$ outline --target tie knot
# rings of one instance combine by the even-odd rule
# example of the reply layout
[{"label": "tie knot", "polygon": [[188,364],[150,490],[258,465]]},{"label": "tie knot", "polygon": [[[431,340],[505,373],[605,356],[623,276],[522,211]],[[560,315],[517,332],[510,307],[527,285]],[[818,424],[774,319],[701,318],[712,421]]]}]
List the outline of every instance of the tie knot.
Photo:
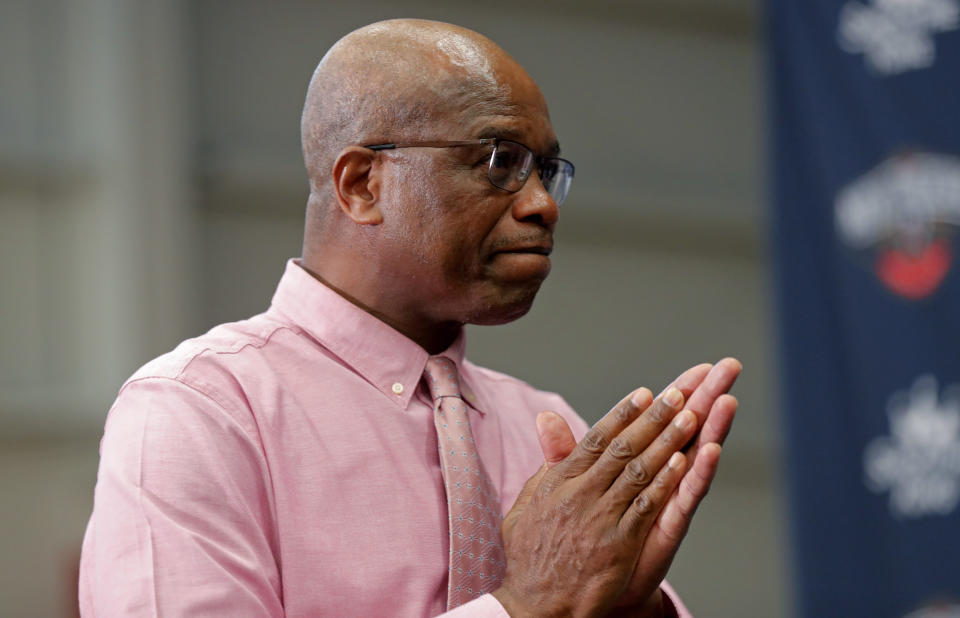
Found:
[{"label": "tie knot", "polygon": [[457,397],[461,396],[456,366],[452,360],[443,356],[431,356],[427,361],[424,374],[432,397],[435,400],[441,397],[450,396]]}]

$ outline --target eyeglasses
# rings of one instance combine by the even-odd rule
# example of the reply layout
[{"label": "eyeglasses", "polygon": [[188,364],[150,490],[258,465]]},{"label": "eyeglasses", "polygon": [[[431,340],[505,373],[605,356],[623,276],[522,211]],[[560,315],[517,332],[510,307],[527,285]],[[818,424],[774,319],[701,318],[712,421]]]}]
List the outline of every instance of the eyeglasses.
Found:
[{"label": "eyeglasses", "polygon": [[440,148],[472,146],[494,144],[489,162],[488,171],[488,179],[495,187],[511,192],[517,192],[523,187],[536,165],[541,183],[557,205],[562,204],[566,197],[574,174],[574,165],[568,160],[555,157],[538,157],[527,146],[515,141],[495,138],[461,141],[435,141],[391,143],[368,145],[364,147],[375,151],[415,147]]}]

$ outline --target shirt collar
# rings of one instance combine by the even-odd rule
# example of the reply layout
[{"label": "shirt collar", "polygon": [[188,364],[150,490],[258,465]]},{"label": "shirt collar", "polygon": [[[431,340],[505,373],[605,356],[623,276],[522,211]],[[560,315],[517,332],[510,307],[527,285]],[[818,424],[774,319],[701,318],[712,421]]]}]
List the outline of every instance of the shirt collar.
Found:
[{"label": "shirt collar", "polygon": [[[392,401],[403,408],[407,407],[419,384],[429,355],[421,346],[384,322],[349,301],[304,270],[298,258],[287,261],[285,270],[272,300],[271,309],[279,312],[308,333]],[[450,347],[441,354],[453,360],[457,366],[465,399],[477,410],[476,398],[464,371],[465,336],[462,328],[460,334]]]}]

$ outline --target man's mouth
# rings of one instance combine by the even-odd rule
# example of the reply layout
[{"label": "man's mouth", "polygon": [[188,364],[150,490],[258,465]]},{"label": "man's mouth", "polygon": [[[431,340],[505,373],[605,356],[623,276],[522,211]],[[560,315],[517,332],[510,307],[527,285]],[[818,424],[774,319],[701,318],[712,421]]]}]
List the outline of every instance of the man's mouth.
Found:
[{"label": "man's mouth", "polygon": [[536,254],[545,256],[549,256],[552,252],[552,245],[532,245],[526,246],[510,247],[497,250],[495,253],[519,254]]}]

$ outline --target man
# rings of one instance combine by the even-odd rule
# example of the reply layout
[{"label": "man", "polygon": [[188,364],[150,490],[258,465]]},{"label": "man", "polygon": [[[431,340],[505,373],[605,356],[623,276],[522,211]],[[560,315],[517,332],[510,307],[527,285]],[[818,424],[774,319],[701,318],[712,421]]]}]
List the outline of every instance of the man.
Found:
[{"label": "man", "polygon": [[627,615],[656,616],[687,612],[661,580],[714,473],[737,403],[726,393],[741,368],[734,359],[693,367],[656,401],[646,388],[631,393],[591,431],[560,398],[464,360],[463,325],[505,323],[526,313],[549,270],[553,228],[573,170],[560,152],[540,91],[522,68],[491,41],[468,30],[432,21],[394,20],[365,27],[340,40],[323,58],[311,81],[302,119],[303,148],[310,184],[302,259],[290,261],[268,312],[243,322],[223,325],[146,365],[125,383],[107,419],[94,510],[84,542],[80,595],[84,615],[361,616],[440,614],[471,616]]}]

